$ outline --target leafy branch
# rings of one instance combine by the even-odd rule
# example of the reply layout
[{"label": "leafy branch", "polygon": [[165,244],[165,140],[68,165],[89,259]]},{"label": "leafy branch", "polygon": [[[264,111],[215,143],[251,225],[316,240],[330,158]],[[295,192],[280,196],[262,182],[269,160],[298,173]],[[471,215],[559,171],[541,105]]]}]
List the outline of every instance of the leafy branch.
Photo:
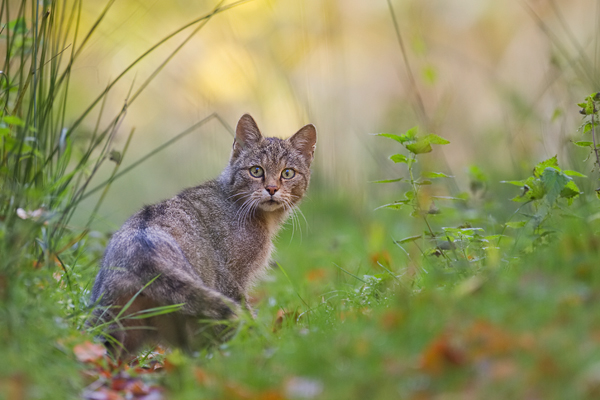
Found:
[{"label": "leafy branch", "polygon": [[[578,141],[573,143],[581,147],[591,147],[596,159],[596,164],[600,170],[600,150],[598,147],[598,142],[596,136],[596,128],[599,124],[600,118],[599,114],[600,108],[600,92],[597,92],[586,97],[584,102],[578,103],[578,106],[581,107],[580,114],[584,115],[582,124],[580,128],[583,134],[590,132],[591,133],[592,141]],[[600,188],[596,188],[596,192],[600,195]]]}]

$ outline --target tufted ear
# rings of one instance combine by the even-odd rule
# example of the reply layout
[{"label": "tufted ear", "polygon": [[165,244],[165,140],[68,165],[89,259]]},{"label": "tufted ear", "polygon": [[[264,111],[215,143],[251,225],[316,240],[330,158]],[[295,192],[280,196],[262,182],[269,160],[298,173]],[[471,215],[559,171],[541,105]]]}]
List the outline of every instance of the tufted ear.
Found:
[{"label": "tufted ear", "polygon": [[312,162],[314,155],[314,151],[316,147],[317,136],[316,127],[312,124],[308,124],[300,129],[300,130],[291,137],[288,140],[296,150],[298,150],[309,164]]},{"label": "tufted ear", "polygon": [[242,150],[247,148],[259,142],[262,138],[259,128],[253,118],[248,114],[244,114],[238,122],[236,129],[236,135],[233,146],[232,159],[237,158]]}]

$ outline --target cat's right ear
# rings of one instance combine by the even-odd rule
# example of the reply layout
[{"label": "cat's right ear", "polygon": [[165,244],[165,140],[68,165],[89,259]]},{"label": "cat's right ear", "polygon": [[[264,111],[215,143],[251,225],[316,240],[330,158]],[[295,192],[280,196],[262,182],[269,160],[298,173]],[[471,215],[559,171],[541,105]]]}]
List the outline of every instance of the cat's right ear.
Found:
[{"label": "cat's right ear", "polygon": [[241,151],[259,142],[262,138],[259,128],[253,118],[248,114],[244,114],[238,122],[236,129],[236,135],[233,146],[232,159],[237,158]]}]

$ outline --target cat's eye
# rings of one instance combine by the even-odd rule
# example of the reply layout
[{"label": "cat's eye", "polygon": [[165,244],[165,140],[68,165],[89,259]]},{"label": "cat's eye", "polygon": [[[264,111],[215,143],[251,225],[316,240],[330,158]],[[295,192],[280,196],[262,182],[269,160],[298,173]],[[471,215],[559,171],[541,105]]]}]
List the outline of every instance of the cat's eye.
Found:
[{"label": "cat's eye", "polygon": [[293,169],[289,168],[285,169],[284,169],[281,175],[284,179],[290,179],[294,177],[295,176],[295,172]]},{"label": "cat's eye", "polygon": [[262,177],[264,174],[264,169],[259,166],[254,166],[249,169],[250,174],[254,177],[257,178],[258,178]]}]

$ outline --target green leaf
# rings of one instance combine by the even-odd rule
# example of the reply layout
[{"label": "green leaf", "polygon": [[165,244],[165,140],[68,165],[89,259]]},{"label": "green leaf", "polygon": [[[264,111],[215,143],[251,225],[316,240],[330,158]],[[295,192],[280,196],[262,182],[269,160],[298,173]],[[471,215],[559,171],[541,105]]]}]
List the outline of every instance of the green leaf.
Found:
[{"label": "green leaf", "polygon": [[459,193],[455,196],[454,197],[460,200],[466,201],[469,200],[470,197],[469,193],[465,192],[460,192],[462,193]]},{"label": "green leaf", "polygon": [[520,195],[512,199],[512,201],[521,202],[532,200],[538,200],[544,197],[546,191],[544,186],[541,180],[532,176],[523,181],[511,181],[511,183],[523,188],[523,193]]},{"label": "green leaf", "polygon": [[5,147],[7,151],[15,153],[20,150],[20,155],[25,155],[23,154],[29,153],[33,151],[32,147],[10,136],[6,136],[5,139]]},{"label": "green leaf", "polygon": [[10,128],[6,127],[1,127],[0,130],[0,138],[4,136],[9,136],[11,131]]},{"label": "green leaf", "polygon": [[581,194],[580,190],[576,184],[571,180],[563,187],[563,188],[560,193],[560,196],[564,198],[571,199],[575,198]]},{"label": "green leaf", "polygon": [[583,134],[590,132],[594,126],[598,126],[598,122],[594,122],[594,124],[590,123],[592,122],[587,122],[583,127]]},{"label": "green leaf", "polygon": [[388,204],[377,208],[385,208],[396,209],[400,209],[406,204],[402,203],[391,203],[393,204]]},{"label": "green leaf", "polygon": [[384,133],[381,133],[376,135],[377,136],[386,137],[394,140],[402,144],[409,140],[405,135],[400,135]]},{"label": "green leaf", "polygon": [[435,144],[440,145],[449,144],[449,141],[441,137],[434,134],[429,134],[419,139],[414,143],[409,144],[405,146],[408,150],[415,154],[430,153],[432,150],[431,144]]},{"label": "green leaf", "polygon": [[385,208],[398,209],[402,208],[402,206],[409,204],[409,200],[399,200],[401,201],[396,201],[396,202],[383,205],[376,208],[376,210],[378,209]]},{"label": "green leaf", "polygon": [[475,165],[471,165],[468,172],[471,179],[474,180],[482,182],[487,182],[488,178],[485,174],[479,167]]},{"label": "green leaf", "polygon": [[577,141],[572,143],[574,144],[581,147],[589,147],[593,146],[593,142],[589,141]]},{"label": "green leaf", "polygon": [[372,183],[386,183],[399,182],[403,180],[405,178],[398,178],[398,179],[381,180],[375,181],[370,182]]},{"label": "green leaf", "polygon": [[8,29],[17,34],[22,34],[27,32],[27,28],[26,24],[25,19],[24,17],[20,17],[10,22],[7,25]]},{"label": "green leaf", "polygon": [[423,175],[424,177],[432,179],[437,178],[451,178],[454,176],[450,176],[440,172],[427,172],[423,173]]},{"label": "green leaf", "polygon": [[3,119],[4,122],[10,125],[14,125],[23,127],[25,124],[21,119],[15,116],[5,116]]},{"label": "green leaf", "polygon": [[422,138],[430,141],[428,142],[432,144],[443,145],[448,144],[451,142],[439,136],[434,134],[430,134]]},{"label": "green leaf", "polygon": [[551,167],[544,168],[541,178],[541,180],[546,190],[546,197],[549,203],[553,205],[565,187],[571,179],[563,173]]},{"label": "green leaf", "polygon": [[395,154],[390,157],[390,159],[396,163],[408,163],[408,161],[409,161],[407,157],[401,154]]},{"label": "green leaf", "polygon": [[416,140],[416,139],[418,132],[418,125],[407,130],[402,136],[407,138],[407,140]]},{"label": "green leaf", "polygon": [[510,228],[516,229],[524,227],[527,223],[529,221],[518,221],[514,222],[507,222],[505,225]]},{"label": "green leaf", "polygon": [[521,187],[525,186],[525,181],[500,181],[500,183],[505,183]]},{"label": "green leaf", "polygon": [[534,167],[534,176],[536,177],[540,177],[544,170],[549,167],[555,167],[555,169],[561,170],[558,166],[557,156],[556,155],[554,156],[541,162]]},{"label": "green leaf", "polygon": [[561,172],[568,176],[573,176],[586,178],[587,176],[580,173],[576,171],[572,170],[565,170]]},{"label": "green leaf", "polygon": [[404,142],[412,141],[416,140],[417,133],[419,128],[415,126],[407,131],[407,132],[401,135],[392,134],[386,133],[381,133],[376,135],[389,138],[394,140],[402,144],[406,143]]},{"label": "green leaf", "polygon": [[400,244],[405,243],[415,241],[422,238],[424,236],[422,235],[417,235],[413,236],[407,237],[397,241],[394,242]]},{"label": "green leaf", "polygon": [[431,145],[427,142],[421,141],[421,140],[415,143],[406,145],[406,148],[410,151],[415,154],[419,154],[428,153],[432,151],[432,149]]}]

